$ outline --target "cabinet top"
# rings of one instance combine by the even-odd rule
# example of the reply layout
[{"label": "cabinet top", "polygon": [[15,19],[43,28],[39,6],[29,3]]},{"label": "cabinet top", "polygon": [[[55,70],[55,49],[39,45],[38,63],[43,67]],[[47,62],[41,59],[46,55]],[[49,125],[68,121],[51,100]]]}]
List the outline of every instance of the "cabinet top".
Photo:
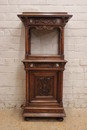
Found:
[{"label": "cabinet top", "polygon": [[22,17],[64,17],[71,18],[72,16],[71,14],[70,16],[67,12],[24,12],[21,14],[16,15],[21,18]]}]

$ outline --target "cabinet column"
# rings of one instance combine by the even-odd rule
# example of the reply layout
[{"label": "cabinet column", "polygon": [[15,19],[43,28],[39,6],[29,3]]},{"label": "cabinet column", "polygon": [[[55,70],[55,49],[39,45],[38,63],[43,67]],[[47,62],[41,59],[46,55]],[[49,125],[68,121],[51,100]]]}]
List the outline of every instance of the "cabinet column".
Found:
[{"label": "cabinet column", "polygon": [[26,70],[26,106],[28,106],[29,102],[29,72],[30,71]]},{"label": "cabinet column", "polygon": [[63,91],[63,71],[59,71],[58,74],[59,72],[58,76],[59,74],[58,79],[58,101],[61,105],[62,103]]},{"label": "cabinet column", "polygon": [[62,36],[61,49],[61,54],[64,55],[64,27],[62,27],[62,31],[61,34],[62,32]]},{"label": "cabinet column", "polygon": [[31,44],[30,43],[31,37],[30,32],[30,28],[27,26],[25,26],[25,58],[27,58],[30,53]]}]

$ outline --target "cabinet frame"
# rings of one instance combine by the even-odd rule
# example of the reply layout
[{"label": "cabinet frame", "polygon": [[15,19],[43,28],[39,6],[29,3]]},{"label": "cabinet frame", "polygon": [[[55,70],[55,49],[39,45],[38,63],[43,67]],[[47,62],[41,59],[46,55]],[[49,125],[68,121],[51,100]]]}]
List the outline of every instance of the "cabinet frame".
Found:
[{"label": "cabinet frame", "polygon": [[[25,118],[36,117],[53,117],[63,119],[64,116],[65,118],[65,114],[63,106],[63,72],[65,68],[65,65],[67,61],[64,58],[64,28],[66,24],[72,16],[73,15],[70,15],[66,12],[23,12],[22,14],[18,14],[18,16],[21,20],[23,23],[25,27],[25,59],[21,62],[23,62],[26,73],[26,101],[23,113],[23,117]],[[31,55],[31,31],[32,29],[41,30],[50,30],[57,29],[59,33],[59,35],[58,40],[59,38],[58,45],[58,55]]]}]

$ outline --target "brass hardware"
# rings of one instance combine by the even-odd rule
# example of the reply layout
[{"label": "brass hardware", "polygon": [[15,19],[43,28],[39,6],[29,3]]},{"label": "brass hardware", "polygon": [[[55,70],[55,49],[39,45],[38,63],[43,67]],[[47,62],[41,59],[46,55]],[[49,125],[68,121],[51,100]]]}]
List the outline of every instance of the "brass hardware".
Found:
[{"label": "brass hardware", "polygon": [[31,69],[33,66],[33,64],[30,64]]},{"label": "brass hardware", "polygon": [[30,19],[30,23],[34,22],[32,21],[34,20]]},{"label": "brass hardware", "polygon": [[59,67],[59,64],[57,62],[56,67]]}]

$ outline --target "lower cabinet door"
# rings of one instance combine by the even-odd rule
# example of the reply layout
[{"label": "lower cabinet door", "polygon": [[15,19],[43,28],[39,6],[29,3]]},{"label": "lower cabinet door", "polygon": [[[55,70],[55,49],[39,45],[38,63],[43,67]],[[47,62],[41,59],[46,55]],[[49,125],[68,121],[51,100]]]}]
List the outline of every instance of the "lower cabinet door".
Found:
[{"label": "lower cabinet door", "polygon": [[57,78],[58,72],[56,71],[31,71],[29,72],[30,78],[30,90],[29,94],[30,98],[30,103],[38,103],[36,102],[40,103],[40,102],[42,103],[47,102],[45,103],[55,102],[56,104],[58,97],[57,98],[58,94],[58,85],[57,80],[58,76]]}]

